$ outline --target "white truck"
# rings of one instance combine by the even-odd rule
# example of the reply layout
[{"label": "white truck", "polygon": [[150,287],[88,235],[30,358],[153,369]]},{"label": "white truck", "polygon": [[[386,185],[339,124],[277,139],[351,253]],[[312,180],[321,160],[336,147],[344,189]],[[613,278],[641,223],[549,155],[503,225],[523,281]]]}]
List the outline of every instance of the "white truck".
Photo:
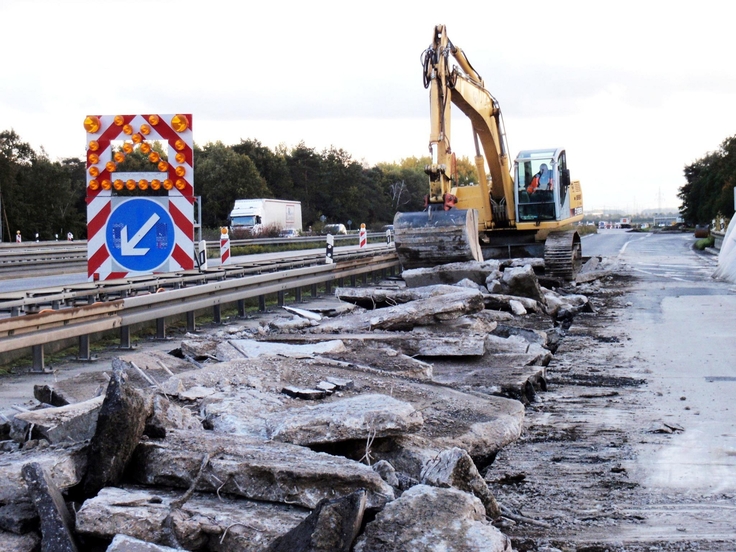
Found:
[{"label": "white truck", "polygon": [[291,229],[301,232],[302,228],[302,220],[301,203],[297,201],[270,199],[239,199],[235,201],[234,207],[229,216],[231,233],[247,231],[253,235],[261,234],[265,229],[276,228],[281,231]]}]

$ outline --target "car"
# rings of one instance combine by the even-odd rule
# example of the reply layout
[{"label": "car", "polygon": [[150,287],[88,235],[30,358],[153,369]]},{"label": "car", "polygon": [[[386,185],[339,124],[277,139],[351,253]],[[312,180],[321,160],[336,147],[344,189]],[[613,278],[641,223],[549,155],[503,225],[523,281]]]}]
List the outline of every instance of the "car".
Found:
[{"label": "car", "polygon": [[347,230],[344,224],[329,224],[324,226],[322,233],[324,235],[330,234],[333,235],[343,234],[347,234]]},{"label": "car", "polygon": [[292,238],[299,237],[299,233],[296,229],[290,228],[292,229],[285,229],[280,232],[279,236],[281,237],[288,238]]},{"label": "car", "polygon": [[392,235],[393,233],[394,235],[394,225],[392,224],[388,225],[384,225],[381,230],[385,233],[385,232],[390,231]]}]

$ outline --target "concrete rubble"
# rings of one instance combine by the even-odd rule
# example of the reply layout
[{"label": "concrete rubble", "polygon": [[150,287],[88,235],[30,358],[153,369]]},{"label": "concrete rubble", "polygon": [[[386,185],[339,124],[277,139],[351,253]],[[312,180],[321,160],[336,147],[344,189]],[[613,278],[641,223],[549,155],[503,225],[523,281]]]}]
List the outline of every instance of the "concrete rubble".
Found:
[{"label": "concrete rubble", "polygon": [[[37,389],[38,408],[16,414],[0,451],[0,550],[55,550],[162,551],[167,550],[268,551],[511,550],[510,541],[492,523],[504,519],[492,491],[480,473],[491,465],[497,453],[521,435],[525,406],[546,389],[546,367],[565,334],[564,322],[591,310],[585,295],[544,288],[536,275],[540,262],[486,261],[404,271],[405,284],[336,289],[337,302],[310,310],[309,303],[285,309],[289,313],[222,327],[208,334],[187,334],[172,354],[138,352],[121,355],[99,381],[100,387],[84,396],[62,383]],[[64,544],[52,549],[51,525]]]}]

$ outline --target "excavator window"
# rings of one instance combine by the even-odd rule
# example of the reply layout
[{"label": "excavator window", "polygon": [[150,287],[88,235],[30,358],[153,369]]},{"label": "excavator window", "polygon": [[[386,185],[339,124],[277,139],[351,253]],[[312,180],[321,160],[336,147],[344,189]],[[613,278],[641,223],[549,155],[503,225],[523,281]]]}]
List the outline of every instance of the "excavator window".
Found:
[{"label": "excavator window", "polygon": [[527,160],[517,159],[517,172],[515,180],[518,184],[518,220],[522,222],[546,220],[556,220],[554,189],[559,181],[557,167],[551,157],[534,157]]}]

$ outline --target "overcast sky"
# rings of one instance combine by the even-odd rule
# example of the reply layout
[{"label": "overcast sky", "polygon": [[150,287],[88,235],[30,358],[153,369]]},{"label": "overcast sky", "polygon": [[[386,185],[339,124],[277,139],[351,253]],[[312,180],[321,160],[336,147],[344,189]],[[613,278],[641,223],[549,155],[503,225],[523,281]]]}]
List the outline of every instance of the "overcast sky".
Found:
[{"label": "overcast sky", "polygon": [[[369,165],[426,155],[429,136],[428,96],[422,84],[420,54],[430,43],[435,24],[444,23],[454,44],[461,47],[503,109],[510,151],[565,146],[572,177],[582,182],[586,210],[617,208],[631,213],[647,208],[677,208],[683,167],[717,148],[723,140],[736,133],[736,2],[728,1],[507,1],[299,1],[242,2],[177,0],[76,1],[0,0],[0,131],[13,129],[36,149],[43,147],[51,159],[85,156],[84,117],[89,114],[193,113],[194,140],[200,145],[219,140],[229,145],[251,137],[270,147],[303,143],[319,150],[334,145]],[[452,148],[459,155],[473,156],[470,127],[459,112],[453,122]]]}]

